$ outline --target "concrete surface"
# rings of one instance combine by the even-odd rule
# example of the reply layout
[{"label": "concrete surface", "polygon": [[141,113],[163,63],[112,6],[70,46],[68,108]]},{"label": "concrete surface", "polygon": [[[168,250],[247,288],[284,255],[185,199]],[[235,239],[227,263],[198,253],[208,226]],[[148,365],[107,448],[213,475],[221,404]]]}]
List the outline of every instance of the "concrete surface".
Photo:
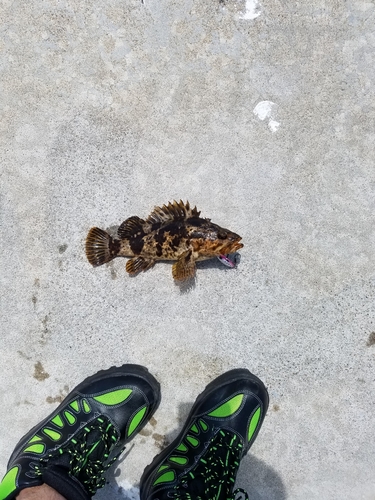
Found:
[{"label": "concrete surface", "polygon": [[[146,365],[162,384],[163,401],[153,421],[128,449],[128,455],[110,475],[110,486],[96,495],[100,499],[137,498],[141,472],[164,443],[175,436],[194,399],[209,381],[227,369],[244,365],[264,380],[270,391],[271,407],[258,439],[241,466],[237,483],[248,490],[252,500],[317,499],[374,499],[375,326],[374,297],[375,288],[374,47],[375,4],[373,0],[286,1],[278,0],[103,0],[99,3],[82,0],[4,1],[0,2],[1,132],[1,309],[0,470],[3,475],[9,456],[20,436],[54,408],[67,392],[95,370],[131,361]],[[204,215],[244,236],[239,268],[232,271],[216,261],[200,264],[194,288],[182,290],[172,282],[170,263],[163,263],[133,279],[126,276],[123,259],[93,270],[84,256],[84,241],[90,226],[113,227],[131,215],[147,216],[154,206],[175,199],[189,199]]]}]

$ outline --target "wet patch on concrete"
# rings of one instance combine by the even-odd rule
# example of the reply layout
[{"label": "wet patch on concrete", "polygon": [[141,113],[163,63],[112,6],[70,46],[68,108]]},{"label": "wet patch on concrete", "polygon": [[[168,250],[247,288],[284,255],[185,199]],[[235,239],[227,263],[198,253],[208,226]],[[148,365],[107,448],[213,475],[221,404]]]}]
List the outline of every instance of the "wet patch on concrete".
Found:
[{"label": "wet patch on concrete", "polygon": [[68,246],[67,244],[61,244],[63,245],[59,245],[58,248],[60,254],[64,253],[67,250]]},{"label": "wet patch on concrete", "polygon": [[158,446],[161,450],[163,449],[169,445],[169,441],[165,435],[157,434],[159,433],[155,433],[151,435],[154,440],[157,447]]},{"label": "wet patch on concrete", "polygon": [[21,402],[16,403],[16,406],[27,405],[35,406],[34,404],[25,399],[24,401],[19,401]]},{"label": "wet patch on concrete", "polygon": [[152,434],[152,430],[150,430],[146,428],[142,429],[139,433],[140,435],[145,436],[150,436]]},{"label": "wet patch on concrete", "polygon": [[374,344],[375,346],[375,331],[374,331],[370,333],[368,340],[366,344],[369,347],[373,346]]},{"label": "wet patch on concrete", "polygon": [[48,325],[49,317],[47,314],[42,321],[42,331],[41,336],[39,342],[40,344],[45,345],[47,342],[49,338],[50,331],[47,325]]},{"label": "wet patch on concrete", "polygon": [[19,350],[16,352],[23,358],[27,360],[31,360],[31,357],[26,355],[26,354]]},{"label": "wet patch on concrete", "polygon": [[35,370],[34,371],[33,377],[39,381],[43,381],[48,378],[49,378],[50,375],[45,371],[40,361],[38,361],[34,366]]},{"label": "wet patch on concrete", "polygon": [[112,261],[109,266],[110,267],[111,279],[113,280],[117,279],[117,273],[115,267],[114,269],[114,265]]},{"label": "wet patch on concrete", "polygon": [[61,403],[65,398],[69,392],[69,387],[68,385],[64,385],[64,388],[59,390],[59,395],[52,397],[54,396],[49,396],[46,398],[46,402],[51,404],[56,403]]}]

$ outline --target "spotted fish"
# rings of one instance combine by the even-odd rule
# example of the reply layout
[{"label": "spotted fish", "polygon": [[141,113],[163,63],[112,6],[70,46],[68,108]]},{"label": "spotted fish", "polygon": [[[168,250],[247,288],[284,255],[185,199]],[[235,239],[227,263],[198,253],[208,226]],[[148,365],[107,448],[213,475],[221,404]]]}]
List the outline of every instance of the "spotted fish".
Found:
[{"label": "spotted fish", "polygon": [[134,275],[141,271],[145,271],[152,267],[156,261],[165,260],[177,261],[173,264],[172,270],[173,278],[179,282],[195,276],[196,262],[232,253],[243,247],[240,236],[229,230],[212,223],[210,219],[200,217],[200,213],[196,207],[191,208],[189,202],[185,203],[181,201],[155,208],[145,221],[137,216],[133,216],[125,220],[118,228],[118,238],[110,236],[107,232],[96,227],[91,228],[86,239],[86,255],[90,263],[94,266],[99,266],[119,256],[130,257],[126,264],[126,270],[130,275]]}]

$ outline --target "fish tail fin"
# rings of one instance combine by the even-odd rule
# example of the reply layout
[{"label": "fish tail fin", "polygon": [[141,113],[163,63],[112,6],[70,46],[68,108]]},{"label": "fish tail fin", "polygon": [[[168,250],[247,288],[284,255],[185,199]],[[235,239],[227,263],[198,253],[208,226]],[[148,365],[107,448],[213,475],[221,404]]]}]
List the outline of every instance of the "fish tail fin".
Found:
[{"label": "fish tail fin", "polygon": [[120,241],[114,239],[105,231],[96,227],[92,227],[87,235],[85,248],[88,261],[95,267],[107,263],[117,256],[120,248]]}]

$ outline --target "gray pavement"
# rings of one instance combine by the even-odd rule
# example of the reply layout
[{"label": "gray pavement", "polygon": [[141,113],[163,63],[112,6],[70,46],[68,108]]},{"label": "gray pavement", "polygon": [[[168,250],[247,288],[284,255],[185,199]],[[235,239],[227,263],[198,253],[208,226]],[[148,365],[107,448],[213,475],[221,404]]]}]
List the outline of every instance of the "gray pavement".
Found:
[{"label": "gray pavement", "polygon": [[[0,3],[1,301],[0,475],[5,473],[7,460],[20,436],[47,414],[83,378],[100,369],[127,362],[145,364],[161,383],[163,400],[154,418],[128,449],[128,455],[109,476],[111,484],[95,498],[137,499],[140,474],[161,447],[175,436],[194,399],[209,381],[227,369],[244,366],[263,379],[270,392],[270,409],[258,439],[241,466],[237,484],[247,489],[252,500],[317,499],[374,500],[375,326],[375,216],[374,1],[167,0],[88,1],[52,0],[27,2],[4,0]],[[115,227],[130,215],[147,216],[154,206],[181,198],[197,205],[203,216],[242,235],[244,244],[238,269],[229,270],[216,260],[199,264],[195,285],[185,291],[173,283],[170,263],[161,263],[135,278],[127,277],[124,258],[94,270],[85,259],[84,242],[90,226]]]}]

